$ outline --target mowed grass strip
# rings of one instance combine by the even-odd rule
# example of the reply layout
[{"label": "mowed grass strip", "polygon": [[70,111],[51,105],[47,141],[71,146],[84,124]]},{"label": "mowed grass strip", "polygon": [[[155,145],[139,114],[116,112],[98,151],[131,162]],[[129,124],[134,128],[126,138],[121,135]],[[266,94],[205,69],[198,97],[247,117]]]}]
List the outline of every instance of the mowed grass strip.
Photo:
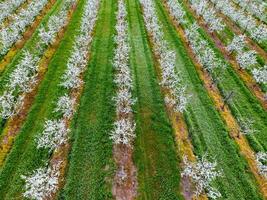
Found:
[{"label": "mowed grass strip", "polygon": [[[211,159],[217,159],[218,165],[223,171],[224,176],[217,179],[215,185],[222,194],[224,199],[263,199],[258,189],[253,176],[248,170],[248,166],[244,158],[239,154],[238,147],[230,137],[228,131],[219,114],[215,109],[214,105],[201,81],[193,64],[186,52],[185,48],[174,27],[169,19],[167,11],[163,7],[162,0],[155,0],[157,7],[158,15],[164,27],[165,35],[166,38],[176,51],[177,56],[176,69],[180,72],[183,79],[188,86],[189,91],[191,92],[192,96],[189,102],[189,106],[184,115],[187,123],[194,148],[194,153],[198,156],[203,156],[206,152]],[[236,187],[229,186],[230,181]]]},{"label": "mowed grass strip", "polygon": [[130,42],[131,51],[130,56],[130,62],[134,77],[134,93],[138,100],[134,109],[136,118],[137,126],[136,132],[137,136],[134,147],[135,151],[134,156],[134,161],[138,170],[138,195],[137,199],[149,199],[153,200],[160,199],[166,199],[170,200],[179,199],[183,199],[179,193],[180,177],[179,161],[176,153],[173,133],[170,122],[165,111],[164,101],[157,80],[152,53],[147,40],[145,28],[138,1],[126,0],[127,4],[128,14]]},{"label": "mowed grass strip", "polygon": [[13,147],[5,163],[0,172],[0,199],[21,199],[24,187],[24,183],[20,176],[27,174],[40,167],[44,167],[51,155],[45,150],[37,150],[35,139],[42,131],[45,120],[53,118],[54,114],[53,110],[58,98],[65,93],[59,85],[63,73],[66,68],[67,61],[72,49],[74,43],[74,39],[78,32],[77,26],[78,25],[82,16],[82,9],[85,3],[85,0],[80,0],[62,41],[49,66],[48,71],[40,87],[33,106],[26,121],[14,143]]},{"label": "mowed grass strip", "polygon": [[109,134],[113,128],[113,123],[115,119],[115,106],[112,99],[115,95],[115,85],[113,81],[114,71],[112,63],[114,52],[114,40],[116,19],[115,16],[117,8],[117,0],[102,0],[99,13],[94,39],[92,45],[89,66],[84,78],[85,83],[83,95],[81,98],[80,106],[74,118],[71,129],[72,133],[71,139],[73,144],[71,153],[69,157],[69,169],[67,173],[65,188],[61,192],[60,198],[72,200],[75,199],[113,199],[111,190],[115,169],[112,153],[113,144]]}]

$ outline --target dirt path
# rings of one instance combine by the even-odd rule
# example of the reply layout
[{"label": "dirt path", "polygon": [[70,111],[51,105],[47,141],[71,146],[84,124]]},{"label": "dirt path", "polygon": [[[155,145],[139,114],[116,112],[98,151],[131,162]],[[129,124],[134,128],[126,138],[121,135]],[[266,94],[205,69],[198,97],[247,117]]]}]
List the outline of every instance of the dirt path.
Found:
[{"label": "dirt path", "polygon": [[185,6],[186,4],[187,8],[194,17],[198,22],[198,23],[206,32],[213,40],[216,46],[220,51],[223,55],[226,61],[228,61],[237,74],[241,77],[243,81],[249,89],[258,99],[263,107],[267,110],[267,102],[265,98],[265,94],[264,93],[254,79],[246,70],[242,69],[240,69],[239,65],[233,55],[229,55],[228,50],[227,52],[226,47],[219,38],[216,32],[210,33],[209,28],[205,23],[202,17],[198,17],[194,11],[190,6],[186,0]]},{"label": "dirt path", "polygon": [[12,60],[19,50],[23,48],[26,43],[31,37],[41,22],[44,17],[50,10],[57,1],[55,0],[49,0],[49,1],[42,11],[41,12],[35,19],[33,23],[28,27],[24,33],[22,38],[15,43],[8,52],[2,59],[0,63],[0,73],[2,73],[5,69],[9,63],[11,63]]},{"label": "dirt path", "polygon": [[133,149],[128,145],[114,145],[113,152],[114,157],[117,168],[113,184],[112,192],[116,199],[117,200],[134,200],[137,195],[137,171],[135,166],[133,162]]},{"label": "dirt path", "polygon": [[198,63],[194,56],[194,54],[190,46],[188,45],[184,31],[175,21],[171,19],[176,28],[177,32],[183,43],[187,48],[187,52],[194,64],[198,73],[206,88],[210,97],[212,98],[217,109],[220,114],[225,122],[230,131],[230,136],[235,140],[239,147],[241,155],[247,160],[250,170],[253,174],[256,179],[259,186],[260,190],[265,198],[267,197],[267,180],[260,175],[256,165],[255,157],[254,152],[249,145],[244,135],[240,134],[240,129],[235,119],[232,115],[228,106],[224,106],[223,98],[221,96],[218,88],[213,85],[211,78],[207,72],[203,70],[202,66]]},{"label": "dirt path", "polygon": [[[0,139],[0,168],[4,163],[5,159],[7,155],[11,149],[15,138],[16,136],[19,132],[23,124],[27,117],[29,111],[34,101],[36,95],[38,91],[39,86],[43,79],[45,75],[48,68],[49,62],[50,62],[60,43],[60,42],[64,35],[67,28],[67,25],[57,34],[57,36],[56,41],[49,47],[48,48],[44,54],[39,64],[39,72],[37,77],[37,81],[33,89],[30,93],[25,94],[24,102],[23,103],[22,107],[17,115],[12,118],[8,119],[7,123],[3,131],[2,135]],[[73,6],[75,7],[72,7],[68,15],[68,19],[67,24],[71,21],[70,20],[77,6]]]}]

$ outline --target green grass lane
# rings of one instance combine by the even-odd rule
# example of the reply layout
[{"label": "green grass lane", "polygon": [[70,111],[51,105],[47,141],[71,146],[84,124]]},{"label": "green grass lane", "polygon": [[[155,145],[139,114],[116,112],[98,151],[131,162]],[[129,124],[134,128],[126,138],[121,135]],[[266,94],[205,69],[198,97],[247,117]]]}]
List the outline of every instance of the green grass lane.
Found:
[{"label": "green grass lane", "polygon": [[19,176],[30,173],[34,170],[45,165],[50,156],[48,152],[44,150],[37,150],[36,146],[35,137],[42,132],[44,123],[46,119],[53,119],[54,114],[53,110],[58,98],[65,93],[59,85],[66,66],[67,61],[73,47],[75,37],[78,33],[77,25],[78,25],[82,16],[82,9],[85,4],[85,0],[80,0],[77,9],[73,15],[64,37],[50,63],[48,70],[40,87],[34,103],[28,116],[19,134],[15,140],[13,147],[4,164],[0,171],[0,199],[21,199],[24,186],[23,180]]},{"label": "green grass lane", "polygon": [[113,81],[114,71],[112,63],[114,47],[114,43],[113,39],[115,34],[115,29],[117,4],[117,0],[102,0],[93,43],[91,50],[91,57],[88,68],[84,78],[85,86],[79,109],[72,124],[72,135],[71,139],[73,144],[71,153],[69,157],[70,162],[67,174],[65,186],[59,198],[72,200],[77,199],[104,200],[112,199],[111,186],[115,170],[115,167],[112,154],[113,141],[109,138],[109,134],[113,127],[113,123],[115,119],[115,108],[112,99],[115,95],[115,85]]},{"label": "green grass lane", "polygon": [[207,152],[210,157],[217,159],[219,167],[223,170],[224,177],[218,178],[215,184],[223,196],[224,199],[262,199],[261,195],[260,195],[254,178],[248,170],[248,166],[243,157],[239,154],[237,145],[235,143],[230,137],[226,128],[218,112],[216,111],[212,101],[209,97],[206,90],[203,85],[193,64],[186,52],[186,50],[174,27],[169,20],[168,15],[162,4],[161,0],[155,0],[155,4],[158,12],[159,19],[163,25],[166,39],[175,50],[177,55],[176,68],[180,73],[188,87],[188,89],[192,95],[190,100],[188,109],[185,113],[185,118],[189,129],[189,133],[194,147],[194,151],[197,156],[202,156]]},{"label": "green grass lane", "polygon": [[138,177],[139,195],[137,199],[147,200],[166,199],[170,200],[179,199],[183,199],[179,193],[180,175],[179,165],[174,142],[172,128],[165,111],[163,96],[161,95],[160,88],[157,82],[152,53],[149,47],[144,25],[139,5],[137,1],[127,0],[130,42],[131,51],[130,58],[134,83],[134,93],[138,100],[138,101],[134,108],[137,127],[136,131],[137,137],[135,143],[134,161],[138,170]]}]

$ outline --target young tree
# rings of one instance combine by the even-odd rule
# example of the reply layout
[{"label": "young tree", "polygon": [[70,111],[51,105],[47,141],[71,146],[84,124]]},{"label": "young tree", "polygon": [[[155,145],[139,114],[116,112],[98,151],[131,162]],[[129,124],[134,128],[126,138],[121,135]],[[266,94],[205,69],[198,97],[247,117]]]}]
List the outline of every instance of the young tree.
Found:
[{"label": "young tree", "polygon": [[192,162],[188,161],[187,157],[183,157],[184,171],[183,169],[182,176],[186,176],[190,177],[193,182],[194,183],[196,188],[195,193],[197,197],[205,192],[207,192],[208,197],[215,199],[221,197],[221,193],[216,189],[211,186],[212,182],[216,180],[217,178],[222,176],[222,171],[218,170],[217,164],[216,160],[215,162],[211,162],[207,160],[206,156],[201,157],[203,158],[197,158],[197,162]]},{"label": "young tree", "polygon": [[252,73],[254,78],[256,81],[256,82],[264,84],[267,84],[267,65],[264,66],[264,67],[257,69],[253,69]]},{"label": "young tree", "polygon": [[178,1],[172,0],[167,0],[166,2],[170,11],[170,12],[174,14],[173,16],[178,24],[183,23],[185,23],[184,16],[185,18],[185,12],[184,10]]},{"label": "young tree", "polygon": [[48,31],[46,31],[44,26],[42,26],[39,30],[39,34],[38,34],[40,38],[42,43],[46,45],[50,45],[53,38],[53,36],[52,32]]},{"label": "young tree", "polygon": [[13,94],[13,91],[5,91],[0,97],[0,114],[1,118],[6,119],[13,116],[17,114],[19,110],[23,100],[24,96],[22,95],[16,98]]},{"label": "young tree", "polygon": [[66,94],[62,96],[61,96],[58,101],[57,104],[57,108],[56,106],[55,112],[59,112],[59,113],[63,114],[63,116],[70,119],[73,115],[75,110],[75,99],[73,99],[69,96]]},{"label": "young tree", "polygon": [[267,178],[267,153],[263,152],[259,152],[254,156],[256,156],[256,160],[257,166],[258,169],[260,174],[266,178]]},{"label": "young tree", "polygon": [[37,148],[42,148],[49,149],[49,151],[52,151],[61,145],[65,144],[67,142],[68,138],[67,136],[69,132],[69,129],[67,129],[66,125],[63,119],[59,119],[61,120],[47,120],[45,123],[43,132],[36,138],[37,146]]},{"label": "young tree", "polygon": [[267,26],[263,24],[260,25],[252,31],[251,36],[252,34],[252,38],[259,42],[263,42],[267,40]]},{"label": "young tree", "polygon": [[134,138],[136,137],[135,132],[136,124],[131,121],[131,119],[120,119],[114,123],[114,129],[111,133],[110,139],[111,138],[115,144],[121,144],[130,145]]},{"label": "young tree", "polygon": [[26,198],[38,200],[43,200],[52,198],[52,195],[57,191],[59,183],[60,172],[60,168],[61,162],[58,162],[58,163],[50,167],[46,167],[37,169],[38,170],[33,171],[33,173],[29,175],[22,175],[21,177],[25,182],[25,191],[22,195]]},{"label": "young tree", "polygon": [[254,50],[250,50],[252,51],[242,52],[238,54],[236,60],[237,58],[237,61],[242,69],[247,69],[255,65],[256,63],[257,65],[257,61],[256,52]]},{"label": "young tree", "polygon": [[220,32],[221,31],[225,28],[225,24],[224,24],[222,19],[221,18],[217,16],[216,12],[213,8],[209,6],[209,2],[205,0],[190,0],[191,6],[196,12],[198,16],[202,16],[205,22],[205,23],[209,25],[209,29],[211,32],[216,31]]},{"label": "young tree", "polygon": [[244,135],[253,134],[258,132],[259,131],[255,129],[254,126],[254,121],[251,119],[238,119],[238,123],[240,127],[240,132]]},{"label": "young tree", "polygon": [[31,91],[32,90],[32,86],[36,83],[36,77],[38,73],[38,64],[39,58],[35,57],[27,51],[25,51],[23,55],[23,58],[19,64],[18,64],[16,69],[12,72],[10,76],[8,85],[7,86],[12,90],[16,90],[19,92],[25,92],[27,93]]},{"label": "young tree", "polygon": [[235,35],[231,43],[227,46],[227,50],[231,53],[234,51],[238,52],[242,52],[244,50],[245,44],[246,43],[245,40],[245,35]]}]

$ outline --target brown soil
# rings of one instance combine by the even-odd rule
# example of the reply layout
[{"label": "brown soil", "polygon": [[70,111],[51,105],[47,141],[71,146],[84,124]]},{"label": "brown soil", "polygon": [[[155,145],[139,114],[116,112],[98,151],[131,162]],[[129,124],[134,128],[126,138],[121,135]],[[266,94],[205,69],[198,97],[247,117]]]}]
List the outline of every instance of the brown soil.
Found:
[{"label": "brown soil", "polygon": [[28,27],[24,33],[22,38],[16,42],[13,46],[0,62],[0,73],[4,71],[6,67],[12,60],[19,50],[23,48],[25,44],[31,37],[41,22],[43,18],[49,11],[55,3],[57,1],[55,0],[50,0],[41,12],[35,19],[33,23]]},{"label": "brown soil", "polygon": [[190,11],[191,13],[198,22],[198,23],[206,32],[213,40],[218,49],[220,50],[224,57],[231,65],[237,74],[241,77],[243,81],[250,90],[258,99],[264,108],[267,110],[267,102],[265,98],[265,94],[264,93],[254,79],[246,70],[240,69],[239,65],[233,55],[229,55],[228,50],[227,52],[226,47],[219,38],[217,34],[218,33],[211,33],[209,30],[202,17],[198,17],[194,11],[190,6],[186,0],[187,4],[186,2],[185,4]]},{"label": "brown soil", "polygon": [[137,195],[137,171],[135,165],[134,165],[132,156],[133,154],[133,150],[129,145],[125,145],[119,144],[121,145],[114,145],[113,152],[113,154],[117,168],[117,170],[114,178],[112,192],[116,200],[134,200]]},{"label": "brown soil", "polygon": [[[59,33],[55,42],[49,47],[48,48],[44,54],[39,64],[39,72],[37,78],[37,82],[30,93],[25,94],[25,97],[23,103],[19,112],[17,115],[9,119],[8,120],[6,125],[3,131],[3,133],[0,139],[0,168],[4,163],[5,159],[7,155],[11,149],[15,138],[16,136],[19,132],[23,124],[27,117],[29,111],[33,103],[39,87],[41,82],[44,77],[48,67],[49,63],[50,62],[60,43],[60,42],[64,35],[67,28],[67,26],[65,26]],[[68,24],[70,20],[75,9],[76,8],[72,8],[70,14],[69,12],[68,20]]]},{"label": "brown soil", "polygon": [[240,134],[240,129],[235,119],[232,115],[228,106],[226,105],[223,110],[222,108],[224,104],[223,99],[220,95],[218,88],[213,85],[211,78],[209,75],[202,67],[197,61],[194,56],[194,54],[192,50],[188,44],[186,38],[184,31],[176,22],[172,20],[172,21],[176,28],[177,32],[182,40],[185,47],[187,47],[187,53],[190,57],[194,64],[198,73],[206,88],[209,95],[213,100],[216,107],[218,111],[222,117],[230,131],[230,136],[235,140],[239,147],[240,152],[244,157],[247,160],[250,170],[253,174],[259,186],[260,190],[265,198],[267,197],[267,180],[259,174],[259,172],[257,168],[255,159],[255,155],[253,151],[249,145],[244,135]]}]

